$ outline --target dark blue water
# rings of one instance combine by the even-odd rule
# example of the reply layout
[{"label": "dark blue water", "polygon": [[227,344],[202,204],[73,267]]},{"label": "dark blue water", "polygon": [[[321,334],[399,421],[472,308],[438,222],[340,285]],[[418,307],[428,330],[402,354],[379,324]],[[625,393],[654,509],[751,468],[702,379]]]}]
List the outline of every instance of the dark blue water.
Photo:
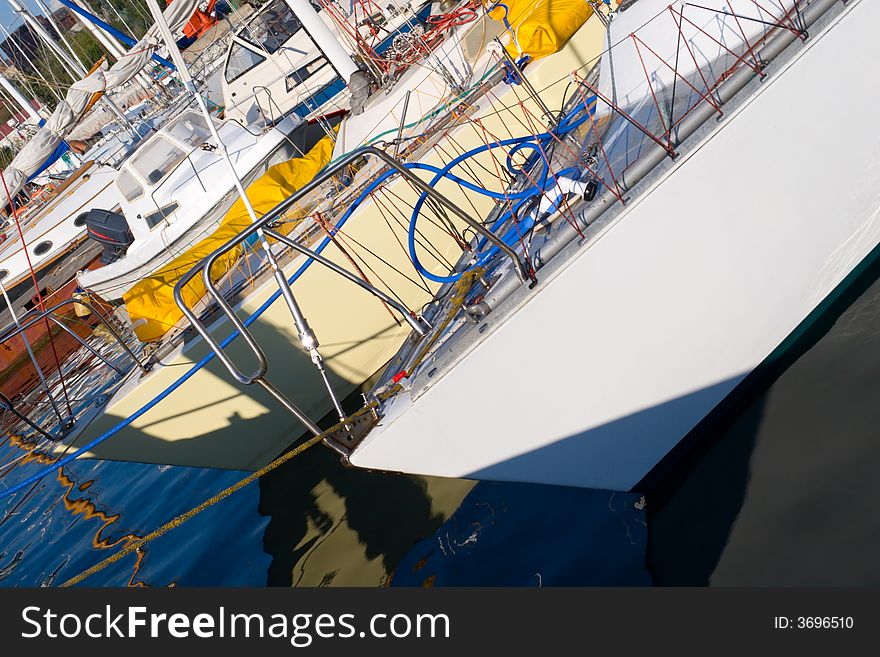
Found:
[{"label": "dark blue water", "polygon": [[[366,472],[343,467],[329,449],[313,449],[273,473],[85,581],[92,586],[329,585],[634,585],[654,583],[670,585],[880,584],[880,514],[876,513],[880,484],[880,286],[875,266],[791,357],[784,370],[767,390],[755,392],[740,409],[644,495],[484,482],[478,483]],[[57,585],[241,478],[243,473],[81,460],[0,506],[0,586]],[[21,454],[15,447],[0,446],[2,464]],[[0,480],[1,487],[17,480],[15,470]]]},{"label": "dark blue water", "polygon": [[[384,585],[393,574],[397,584],[422,584],[428,572],[435,573],[436,584],[644,584],[650,581],[645,568],[645,519],[639,495],[525,485],[447,481],[365,472],[342,467],[333,453],[316,449],[150,543],[143,554],[133,554],[88,579],[90,585],[208,586],[213,585]],[[0,531],[0,582],[7,586],[46,586],[60,583],[242,477],[244,473],[83,461],[64,468],[64,476],[45,480],[27,500],[10,503]],[[406,576],[434,543],[433,533],[440,535],[438,553],[457,558],[428,560],[414,577]],[[444,525],[447,514],[458,504],[458,508]],[[496,557],[500,550],[506,557],[501,563]],[[488,571],[480,563],[494,563]]]},{"label": "dark blue water", "polygon": [[650,586],[652,581],[645,564],[647,529],[643,496],[637,494],[554,487],[483,482],[475,486],[453,515],[434,535],[415,546],[399,564],[392,580],[392,585],[449,586],[491,586],[500,584],[522,586]]}]

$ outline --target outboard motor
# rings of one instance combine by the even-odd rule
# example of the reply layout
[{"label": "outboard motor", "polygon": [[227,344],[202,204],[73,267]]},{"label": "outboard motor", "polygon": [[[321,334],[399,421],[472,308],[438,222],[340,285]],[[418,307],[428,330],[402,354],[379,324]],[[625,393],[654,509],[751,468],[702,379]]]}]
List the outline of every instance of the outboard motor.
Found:
[{"label": "outboard motor", "polygon": [[101,258],[102,264],[109,264],[123,257],[134,240],[133,236],[126,219],[122,214],[102,209],[92,209],[86,214],[85,219],[88,237],[103,245],[104,249]]}]

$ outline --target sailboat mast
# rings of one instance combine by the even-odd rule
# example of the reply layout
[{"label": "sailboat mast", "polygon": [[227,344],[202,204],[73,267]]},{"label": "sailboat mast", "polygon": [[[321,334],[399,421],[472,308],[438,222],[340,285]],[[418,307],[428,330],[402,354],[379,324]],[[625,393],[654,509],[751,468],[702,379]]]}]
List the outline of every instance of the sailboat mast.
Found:
[{"label": "sailboat mast", "polygon": [[0,85],[20,107],[35,123],[39,123],[42,118],[38,112],[24,96],[12,83],[5,75],[0,74]]},{"label": "sailboat mast", "polygon": [[67,72],[76,80],[78,76],[85,75],[85,70],[77,63],[71,60],[70,56],[65,52],[49,34],[40,22],[34,18],[32,14],[17,0],[8,0],[14,12],[21,16],[25,22],[36,34],[43,43],[50,48]]},{"label": "sailboat mast", "polygon": [[49,22],[52,27],[56,32],[69,53],[75,61],[84,70],[87,68],[65,36],[63,31],[57,23],[46,5],[40,0],[35,0],[37,5],[43,13],[43,15]]},{"label": "sailboat mast", "polygon": [[[21,46],[15,38],[4,25],[0,24],[0,29],[6,37],[6,42],[11,44],[28,64],[30,67],[43,82],[55,99],[60,101],[62,98],[55,84],[49,82],[40,69],[35,64],[28,53]],[[32,86],[21,80],[29,91],[33,94]]]},{"label": "sailboat mast", "polygon": [[[112,55],[117,59],[121,58],[126,53],[121,45],[113,35],[107,34],[91,21],[76,12],[72,12],[81,24],[83,24],[89,31],[108,51]],[[79,0],[79,4],[90,14],[95,15],[94,12],[85,0]]]},{"label": "sailboat mast", "polygon": [[[217,142],[217,148],[230,171],[237,191],[244,205],[252,223],[256,223],[258,218],[226,148],[209,113],[204,99],[197,89],[168,25],[156,0],[147,0],[147,5],[167,47],[186,90],[194,95],[200,111],[205,118],[212,136]],[[276,282],[291,313],[302,345],[309,355],[320,374],[338,415],[342,419],[344,415],[341,405],[330,384],[322,356],[318,350],[318,340],[308,323],[298,303],[262,229],[257,232],[260,238],[261,245]],[[316,435],[320,435],[320,430],[305,414],[261,376],[256,380]]]},{"label": "sailboat mast", "polygon": [[308,0],[284,0],[296,16],[304,29],[322,52],[345,83],[349,83],[353,74],[359,71],[358,67],[339,42],[337,38],[324,22]]},{"label": "sailboat mast", "polygon": [[[76,62],[55,42],[44,28],[21,4],[18,0],[8,0],[14,11],[20,15],[35,32],[74,74],[74,79],[86,76],[87,72],[81,65]],[[122,112],[111,99],[105,95],[100,99],[116,117],[123,126],[127,127],[131,134],[137,137],[137,134],[131,124]]]},{"label": "sailboat mast", "polygon": [[[134,47],[137,42],[132,33],[128,35],[121,32],[105,21],[98,17],[84,0],[79,0],[79,3],[69,0],[58,0],[64,7],[71,11],[76,20],[86,28],[105,48],[108,52],[118,60],[125,56],[126,52],[123,46]],[[162,97],[169,101],[171,95],[163,86],[155,83],[147,73],[141,71],[135,76],[142,89],[148,93],[152,90],[157,90]],[[155,61],[173,70],[173,65],[154,53],[151,58]]]}]

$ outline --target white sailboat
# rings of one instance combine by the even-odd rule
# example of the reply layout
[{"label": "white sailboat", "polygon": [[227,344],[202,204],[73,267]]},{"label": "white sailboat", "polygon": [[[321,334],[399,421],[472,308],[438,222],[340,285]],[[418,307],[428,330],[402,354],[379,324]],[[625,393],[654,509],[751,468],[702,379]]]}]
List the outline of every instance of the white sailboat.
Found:
[{"label": "white sailboat", "polygon": [[[608,17],[595,15],[544,57],[524,58],[525,20],[491,21],[482,14],[459,24],[387,84],[376,84],[360,112],[341,123],[331,163],[320,175],[203,260],[178,283],[177,299],[186,314],[169,339],[160,342],[150,372],[132,372],[69,438],[78,456],[247,469],[263,465],[326,412],[388,362],[361,411],[322,437],[354,466],[423,474],[624,489],[636,487],[698,425],[809,322],[875,252],[880,236],[877,218],[876,139],[863,129],[880,88],[844,62],[874,59],[877,47],[860,28],[880,10],[866,0],[773,0],[770,9],[742,0],[692,7],[688,3],[641,0]],[[816,135],[815,99],[821,95],[824,111],[851,117],[839,130]],[[846,197],[803,193],[822,188],[830,169],[816,166],[816,148],[848,191]],[[210,294],[194,302],[183,294],[197,276]],[[239,248],[252,238],[272,240],[262,253]],[[234,254],[233,265],[215,276],[214,264]],[[256,356],[256,371],[242,365]]]},{"label": "white sailboat", "polygon": [[[213,232],[236,198],[234,184],[212,139],[205,119],[193,110],[185,110],[148,138],[135,155],[123,163],[114,179],[114,186],[120,200],[113,208],[94,203],[93,208],[114,210],[115,231],[124,235],[120,244],[115,233],[107,240],[102,240],[107,219],[106,214],[95,220],[91,237],[111,247],[106,264],[97,270],[79,272],[77,279],[81,287],[108,300],[118,299],[137,282],[163,266]],[[218,132],[232,155],[238,174],[247,181],[252,181],[269,167],[294,156],[298,150],[292,136],[301,123],[296,119],[286,119],[277,123],[264,133],[231,121],[218,122]]]}]

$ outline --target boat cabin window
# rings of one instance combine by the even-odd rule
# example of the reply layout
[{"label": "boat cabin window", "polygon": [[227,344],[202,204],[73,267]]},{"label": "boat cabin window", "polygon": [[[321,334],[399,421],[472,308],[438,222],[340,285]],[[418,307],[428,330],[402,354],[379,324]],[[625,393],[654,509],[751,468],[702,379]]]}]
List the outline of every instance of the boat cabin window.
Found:
[{"label": "boat cabin window", "polygon": [[[255,17],[234,35],[243,42],[232,41],[225,69],[225,78],[227,83],[231,83],[266,60],[266,54],[272,55],[281,49],[285,42],[301,30],[301,24],[285,0],[272,0]],[[312,1],[312,6],[317,12],[322,9],[321,3]]]},{"label": "boat cabin window", "polygon": [[202,116],[193,112],[187,112],[173,121],[167,129],[168,134],[176,140],[194,148],[199,146],[207,140],[210,135],[209,127]]},{"label": "boat cabin window", "polygon": [[143,195],[143,189],[131,173],[124,169],[121,169],[116,179],[116,184],[126,201],[133,201]]},{"label": "boat cabin window", "polygon": [[186,153],[166,139],[160,136],[156,136],[142,147],[132,160],[131,165],[141,178],[145,180],[151,185],[156,185],[173,169],[186,158]]},{"label": "boat cabin window", "polygon": [[301,24],[285,0],[271,0],[266,9],[257,14],[238,34],[239,37],[255,46],[260,50],[273,54],[281,48],[283,44],[301,29]]},{"label": "boat cabin window", "polygon": [[266,58],[242,44],[233,41],[230,50],[226,65],[225,76],[227,83],[231,83],[264,61]]},{"label": "boat cabin window", "polygon": [[36,246],[33,250],[34,255],[39,256],[43,255],[49,251],[52,247],[53,243],[47,240],[42,242]]}]

